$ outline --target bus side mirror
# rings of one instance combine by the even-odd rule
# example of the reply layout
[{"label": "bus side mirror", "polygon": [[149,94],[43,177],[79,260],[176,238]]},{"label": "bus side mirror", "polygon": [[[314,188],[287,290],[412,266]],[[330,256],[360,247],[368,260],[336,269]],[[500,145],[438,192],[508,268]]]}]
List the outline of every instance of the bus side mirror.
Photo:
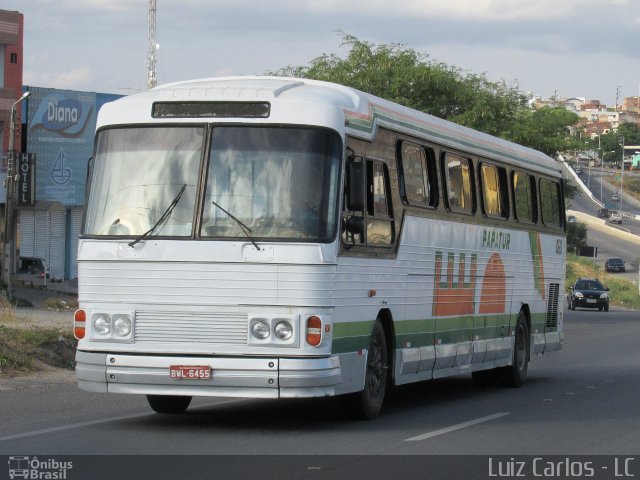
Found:
[{"label": "bus side mirror", "polygon": [[365,167],[364,162],[349,162],[347,166],[347,203],[346,201],[347,210],[352,211],[364,211],[365,207]]}]

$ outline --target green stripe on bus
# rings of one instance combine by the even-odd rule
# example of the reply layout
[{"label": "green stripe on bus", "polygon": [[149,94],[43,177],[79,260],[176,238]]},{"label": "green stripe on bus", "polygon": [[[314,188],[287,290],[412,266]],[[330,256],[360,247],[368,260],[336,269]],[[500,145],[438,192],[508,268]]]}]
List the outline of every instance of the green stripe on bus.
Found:
[{"label": "green stripe on bus", "polygon": [[[475,340],[486,340],[509,335],[510,327],[515,323],[516,316],[508,314],[450,317],[436,317],[432,318],[398,321],[394,323],[396,348],[414,348],[424,346],[431,346],[435,344],[444,345]],[[362,321],[360,322],[340,323],[334,324],[334,335],[332,349],[332,353],[344,353],[368,348],[374,321]],[[540,323],[544,329],[546,314],[539,314],[535,316],[537,323],[531,326],[538,328]],[[513,324],[509,322],[513,318]]]}]

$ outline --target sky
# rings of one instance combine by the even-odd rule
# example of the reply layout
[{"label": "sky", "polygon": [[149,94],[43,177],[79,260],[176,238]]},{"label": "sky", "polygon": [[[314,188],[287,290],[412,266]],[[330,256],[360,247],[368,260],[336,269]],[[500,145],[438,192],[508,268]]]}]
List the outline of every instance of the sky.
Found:
[{"label": "sky", "polygon": [[[304,66],[323,54],[347,55],[347,47],[341,46],[343,33],[374,44],[400,44],[468,73],[483,74],[491,81],[505,81],[509,85],[545,98],[583,97],[613,105],[625,97],[640,95],[640,0],[237,0],[157,0],[156,40],[159,45],[156,68],[158,84],[189,79],[233,75],[260,75],[287,66]],[[146,89],[148,46],[148,0],[1,0],[0,9],[19,11],[25,15],[24,85],[108,93],[128,94]]]}]

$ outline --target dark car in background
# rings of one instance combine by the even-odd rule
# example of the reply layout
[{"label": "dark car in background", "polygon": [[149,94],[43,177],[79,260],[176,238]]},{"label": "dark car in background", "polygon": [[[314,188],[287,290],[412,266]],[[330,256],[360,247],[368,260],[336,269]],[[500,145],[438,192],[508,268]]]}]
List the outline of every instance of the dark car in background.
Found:
[{"label": "dark car in background", "polygon": [[43,258],[35,257],[19,256],[17,268],[15,277],[17,281],[36,287],[46,287],[49,276],[49,272],[47,264]]},{"label": "dark car in background", "polygon": [[626,272],[625,261],[621,258],[613,257],[609,258],[605,261],[605,272]]},{"label": "dark car in background", "polygon": [[598,279],[578,278],[571,290],[569,301],[569,308],[574,311],[577,307],[584,308],[597,308],[601,311],[609,311],[609,289],[604,286]]}]

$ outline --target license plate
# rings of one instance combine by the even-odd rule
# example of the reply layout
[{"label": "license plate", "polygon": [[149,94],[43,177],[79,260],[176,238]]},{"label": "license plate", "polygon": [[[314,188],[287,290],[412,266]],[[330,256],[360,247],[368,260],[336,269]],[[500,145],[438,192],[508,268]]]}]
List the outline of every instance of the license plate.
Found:
[{"label": "license plate", "polygon": [[173,365],[169,367],[169,372],[170,378],[174,379],[189,380],[206,380],[211,379],[211,366],[185,366]]},{"label": "license plate", "polygon": [[596,300],[594,299],[587,299],[586,302],[589,303],[596,303]]}]

